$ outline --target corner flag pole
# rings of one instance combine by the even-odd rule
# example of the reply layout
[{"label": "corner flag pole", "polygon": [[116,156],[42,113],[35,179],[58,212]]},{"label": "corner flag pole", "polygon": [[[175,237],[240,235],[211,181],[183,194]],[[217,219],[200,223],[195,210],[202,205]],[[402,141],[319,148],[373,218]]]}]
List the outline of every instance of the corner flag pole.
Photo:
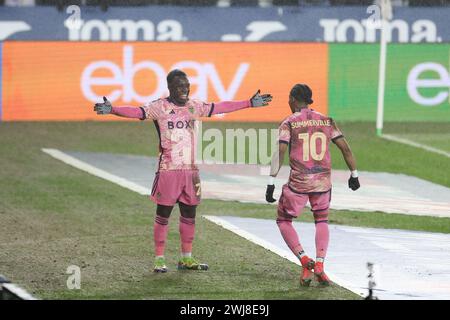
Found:
[{"label": "corner flag pole", "polygon": [[381,27],[380,49],[379,72],[378,90],[377,109],[376,132],[378,136],[382,135],[383,124],[384,110],[385,82],[386,62],[387,48],[386,29],[386,25],[388,20],[392,19],[392,8],[390,0],[380,0],[381,8]]}]

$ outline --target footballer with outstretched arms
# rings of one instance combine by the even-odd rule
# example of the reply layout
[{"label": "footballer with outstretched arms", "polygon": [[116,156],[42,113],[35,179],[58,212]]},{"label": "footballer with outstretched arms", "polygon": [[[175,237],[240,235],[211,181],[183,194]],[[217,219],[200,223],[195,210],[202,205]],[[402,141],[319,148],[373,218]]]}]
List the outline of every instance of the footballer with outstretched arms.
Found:
[{"label": "footballer with outstretched arms", "polygon": [[[327,251],[329,240],[328,218],[331,195],[331,161],[329,147],[331,141],[340,149],[347,165],[351,172],[348,184],[352,190],[356,190],[360,187],[355,159],[349,145],[333,119],[311,109],[309,105],[313,103],[311,90],[306,84],[297,84],[290,90],[289,103],[292,114],[283,121],[279,128],[279,148],[273,153],[269,182],[266,191],[266,200],[274,203],[273,193],[275,188],[273,181],[283,164],[286,151],[289,150],[290,174],[288,182],[282,188],[282,193],[279,200],[276,221],[283,238],[290,249],[299,259],[303,269],[300,281],[302,286],[309,286],[314,276],[321,285],[329,285],[329,279],[324,271],[324,261]],[[292,219],[300,215],[309,199],[315,222],[315,228],[316,262],[305,254],[297,233],[292,225]]]},{"label": "footballer with outstretched arms", "polygon": [[159,160],[158,167],[151,192],[151,198],[157,205],[154,228],[155,261],[154,272],[167,272],[164,254],[169,220],[173,207],[178,203],[181,215],[179,221],[179,228],[181,243],[181,257],[178,263],[178,269],[199,270],[208,270],[208,265],[197,261],[192,256],[192,246],[195,230],[196,207],[200,203],[201,195],[200,179],[198,169],[195,162],[195,152],[197,148],[197,127],[200,117],[209,117],[216,114],[227,113],[250,107],[260,107],[268,105],[272,98],[271,94],[260,94],[260,90],[248,100],[240,101],[225,101],[217,103],[207,103],[194,99],[189,99],[190,85],[187,75],[182,71],[177,69],[171,71],[167,76],[167,81],[169,92],[169,97],[147,103],[140,107],[123,106],[113,107],[109,101],[104,97],[104,102],[95,104],[94,109],[98,114],[112,114],[118,116],[143,120],[148,119],[153,120],[159,137]]}]

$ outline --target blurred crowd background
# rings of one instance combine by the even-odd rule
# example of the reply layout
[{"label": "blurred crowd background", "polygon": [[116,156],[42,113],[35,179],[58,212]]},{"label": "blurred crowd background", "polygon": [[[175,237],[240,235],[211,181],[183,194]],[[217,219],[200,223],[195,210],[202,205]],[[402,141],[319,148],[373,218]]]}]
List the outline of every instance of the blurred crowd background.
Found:
[{"label": "blurred crowd background", "polygon": [[[250,121],[281,121],[289,112],[285,97],[292,85],[300,80],[314,88],[315,109],[341,121],[375,121],[377,114],[381,31],[368,22],[381,18],[376,10],[381,0],[93,0],[0,0],[0,87],[0,121],[99,120],[86,106],[99,101],[106,95],[112,103],[138,105],[166,96],[165,74],[173,68],[186,69],[192,80],[192,97],[207,101],[220,101],[246,98],[255,88],[270,90],[274,97],[273,106],[257,116],[243,112],[210,119],[216,121]],[[392,18],[385,24],[386,40],[389,44],[387,53],[384,119],[389,121],[450,122],[450,72],[448,64],[450,52],[450,0],[392,0]]]},{"label": "blurred crowd background", "polygon": [[[105,9],[111,6],[136,6],[159,5],[192,6],[215,6],[219,7],[242,6],[258,6],[262,7],[281,6],[331,6],[362,5],[366,6],[378,2],[373,0],[0,0],[0,5],[11,6],[56,6],[61,9],[69,5],[96,6],[100,6]],[[395,6],[450,6],[450,0],[393,0],[392,3]]]}]

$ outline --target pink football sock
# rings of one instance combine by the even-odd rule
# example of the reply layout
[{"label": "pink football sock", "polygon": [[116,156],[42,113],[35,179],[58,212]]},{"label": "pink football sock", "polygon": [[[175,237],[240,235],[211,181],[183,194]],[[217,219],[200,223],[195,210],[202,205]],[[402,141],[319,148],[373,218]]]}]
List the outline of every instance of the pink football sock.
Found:
[{"label": "pink football sock", "polygon": [[155,219],[154,226],[154,236],[155,252],[155,256],[164,256],[165,245],[167,237],[168,231],[168,225],[169,219],[157,215]]},{"label": "pink football sock", "polygon": [[280,231],[286,243],[291,250],[294,254],[296,256],[300,258],[299,253],[303,251],[303,249],[299,241],[299,238],[297,233],[292,225],[292,220],[290,219],[282,218],[278,217],[276,221]]},{"label": "pink football sock", "polygon": [[194,239],[195,229],[195,218],[186,218],[182,216],[180,216],[180,220],[179,229],[181,241],[181,250],[183,254],[190,253],[192,252],[192,244]]},{"label": "pink football sock", "polygon": [[315,238],[316,250],[316,257],[319,258],[325,258],[326,255],[329,242],[329,235],[328,220],[318,220],[320,221],[316,221],[316,226],[315,224],[316,230]]}]

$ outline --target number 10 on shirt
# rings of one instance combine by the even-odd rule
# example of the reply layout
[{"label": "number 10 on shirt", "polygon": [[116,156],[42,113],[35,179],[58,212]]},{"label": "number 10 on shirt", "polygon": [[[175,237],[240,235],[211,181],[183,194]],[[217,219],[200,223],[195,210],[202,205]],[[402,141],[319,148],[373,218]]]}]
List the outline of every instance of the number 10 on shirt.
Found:
[{"label": "number 10 on shirt", "polygon": [[[326,135],[322,132],[315,132],[311,134],[307,133],[302,133],[298,134],[298,138],[303,141],[303,161],[309,161],[311,156],[312,160],[320,161],[324,158],[326,151],[326,146],[327,140]],[[321,143],[320,153],[317,152],[317,143],[316,143],[319,138]]]}]

